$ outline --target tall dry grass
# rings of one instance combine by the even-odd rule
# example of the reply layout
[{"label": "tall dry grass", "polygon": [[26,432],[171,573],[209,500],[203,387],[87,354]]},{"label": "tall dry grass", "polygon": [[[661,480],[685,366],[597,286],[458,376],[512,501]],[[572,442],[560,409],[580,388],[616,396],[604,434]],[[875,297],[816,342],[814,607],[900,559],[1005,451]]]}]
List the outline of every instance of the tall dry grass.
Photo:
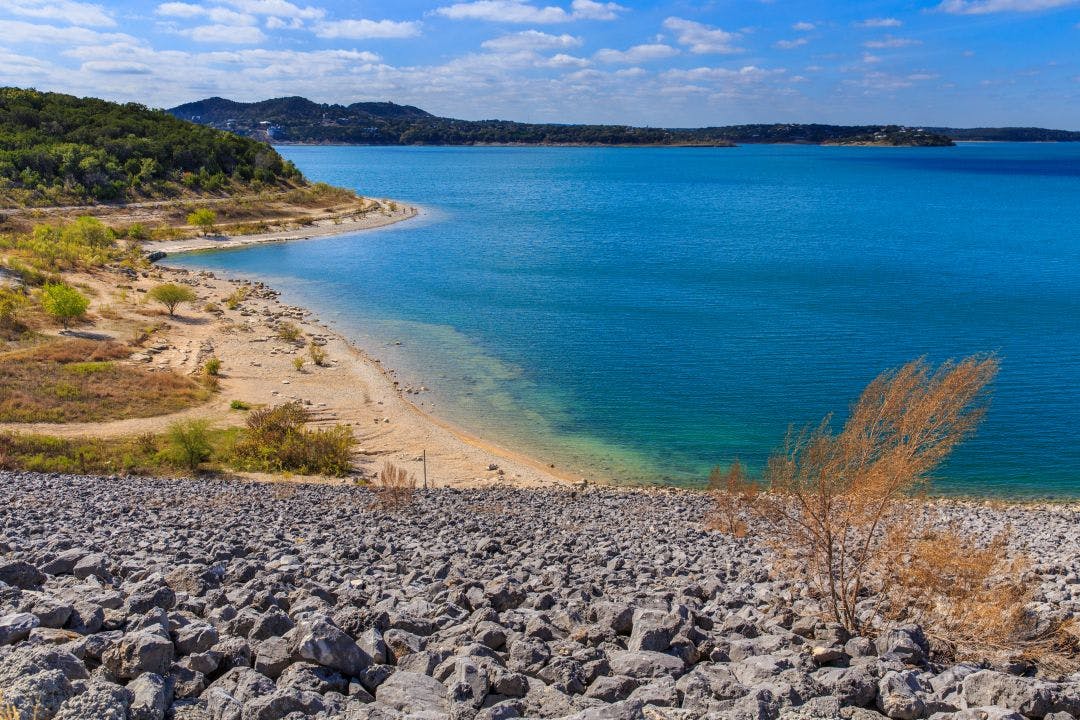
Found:
[{"label": "tall dry grass", "polygon": [[371,487],[374,493],[375,501],[378,506],[384,510],[394,512],[399,511],[412,505],[415,501],[417,483],[416,478],[404,469],[388,461],[384,465]]}]

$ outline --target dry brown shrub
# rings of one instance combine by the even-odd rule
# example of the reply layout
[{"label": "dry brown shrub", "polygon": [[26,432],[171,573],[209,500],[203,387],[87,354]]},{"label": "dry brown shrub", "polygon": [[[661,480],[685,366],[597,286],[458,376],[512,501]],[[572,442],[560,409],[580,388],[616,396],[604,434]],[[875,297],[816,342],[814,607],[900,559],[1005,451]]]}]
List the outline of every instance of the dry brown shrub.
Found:
[{"label": "dry brown shrub", "polygon": [[706,518],[707,529],[718,530],[737,538],[745,537],[748,530],[746,518],[759,491],[758,485],[748,478],[740,462],[737,458],[725,472],[718,466],[711,471],[707,488],[714,502],[714,508]]},{"label": "dry brown shrub", "polygon": [[[789,434],[784,451],[770,459],[765,474],[766,491],[749,504],[757,533],[777,550],[781,566],[802,577],[815,589],[831,618],[857,634],[876,618],[874,599],[882,598],[886,580],[874,571],[901,531],[915,532],[905,511],[907,498],[927,485],[930,473],[958,443],[972,433],[985,413],[986,387],[997,371],[998,361],[991,356],[974,356],[957,363],[947,362],[935,370],[921,359],[880,375],[864,390],[839,434],[832,434],[829,417],[815,428]],[[869,597],[870,607],[859,602]],[[909,547],[916,536],[908,535]]]},{"label": "dry brown shrub", "polygon": [[1041,620],[1029,609],[1038,585],[1030,580],[1030,564],[1025,556],[1009,556],[1010,529],[1005,530],[981,545],[955,526],[913,532],[893,527],[885,544],[891,549],[878,571],[884,582],[881,619],[887,622],[916,622],[922,626],[936,656],[956,661],[965,660],[1000,662],[1008,660],[1032,661],[1043,669],[1061,672],[1076,669],[1076,639],[1062,623]]},{"label": "dry brown shrub", "polygon": [[375,496],[376,504],[385,510],[398,511],[415,503],[416,479],[403,468],[397,466],[387,460],[372,486]]}]

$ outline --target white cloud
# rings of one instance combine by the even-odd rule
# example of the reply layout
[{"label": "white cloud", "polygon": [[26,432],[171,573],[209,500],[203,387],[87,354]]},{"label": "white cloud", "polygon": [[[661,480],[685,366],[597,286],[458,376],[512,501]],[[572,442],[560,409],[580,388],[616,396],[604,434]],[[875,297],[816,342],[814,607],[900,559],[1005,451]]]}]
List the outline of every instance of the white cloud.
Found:
[{"label": "white cloud", "polygon": [[792,29],[799,32],[808,32],[814,30],[816,26],[812,23],[808,22],[797,22],[792,25]]},{"label": "white cloud", "polygon": [[322,38],[367,39],[407,38],[414,37],[420,34],[420,23],[413,21],[404,21],[357,19],[340,20],[319,22],[313,28],[316,35]]},{"label": "white cloud", "polygon": [[698,54],[725,54],[739,52],[739,48],[733,45],[740,35],[693,21],[677,17],[668,17],[662,25],[667,29],[675,33],[679,43],[688,47],[691,53]]},{"label": "white cloud", "polygon": [[573,0],[571,6],[573,19],[578,20],[597,20],[608,21],[617,19],[618,13],[626,10],[626,8],[613,2],[596,2],[593,0]]},{"label": "white cloud", "polygon": [[865,64],[875,64],[881,62],[882,58],[869,53],[864,53],[860,61]]},{"label": "white cloud", "polygon": [[609,49],[601,49],[594,54],[594,58],[599,62],[611,64],[634,64],[671,57],[680,53],[677,49],[665,44],[655,43],[634,46],[624,51]]},{"label": "white cloud", "polygon": [[535,30],[528,30],[502,36],[482,42],[482,48],[498,51],[543,50],[554,50],[574,48],[582,45],[582,39],[568,34],[554,35]]},{"label": "white cloud", "polygon": [[552,57],[539,61],[538,65],[543,67],[560,68],[568,68],[575,67],[579,68],[586,67],[591,63],[586,59],[562,53],[558,53]]},{"label": "white cloud", "polygon": [[157,14],[169,17],[191,18],[200,17],[206,17],[215,24],[222,25],[253,25],[257,22],[255,17],[249,14],[240,13],[223,7],[207,7],[194,4],[179,2],[168,2],[158,6],[156,10]]},{"label": "white cloud", "polygon": [[81,27],[61,27],[48,24],[32,23],[14,20],[0,20],[0,36],[5,37],[5,42],[11,44],[53,44],[60,43],[74,45],[85,45],[122,42],[135,44],[137,40],[132,36],[121,33],[105,33]]},{"label": "white cloud", "polygon": [[81,69],[88,72],[112,75],[148,75],[152,73],[152,67],[143,63],[119,61],[88,61],[81,64]]},{"label": "white cloud", "polygon": [[878,18],[870,18],[855,24],[861,27],[870,28],[881,28],[898,27],[902,25],[901,21],[895,18],[889,17],[880,17]]},{"label": "white cloud", "polygon": [[679,69],[667,71],[663,76],[667,78],[699,82],[709,80],[720,80],[745,82],[758,82],[768,78],[784,74],[788,71],[782,68],[770,69],[750,65],[735,69],[716,67],[701,67],[685,70]]},{"label": "white cloud", "polygon": [[793,49],[807,44],[810,41],[804,37],[794,39],[777,41],[775,44],[776,47],[782,49]]},{"label": "white cloud", "polygon": [[244,12],[257,15],[270,16],[281,18],[292,18],[300,20],[317,20],[325,17],[325,11],[320,8],[310,6],[300,7],[293,3],[286,0],[223,0],[228,4]]},{"label": "white cloud", "polygon": [[159,5],[154,12],[160,15],[171,17],[191,18],[201,16],[206,12],[206,8],[200,5],[182,2],[167,2]]},{"label": "white cloud", "polygon": [[535,6],[521,0],[474,0],[470,2],[461,2],[438,8],[434,12],[440,15],[457,20],[479,20],[506,23],[527,23],[548,24],[568,22],[576,20],[613,20],[625,8],[613,2],[602,3],[591,0],[573,0],[570,11],[558,6]]},{"label": "white cloud", "polygon": [[875,49],[898,48],[923,44],[919,40],[908,38],[902,38],[890,36],[884,38],[863,42],[864,47]]},{"label": "white cloud", "polygon": [[251,26],[238,26],[218,24],[198,26],[182,33],[198,42],[237,44],[257,44],[267,40],[266,36],[259,28]]},{"label": "white cloud", "polygon": [[117,25],[106,9],[99,5],[71,0],[5,0],[2,9],[11,14],[42,19],[61,20],[74,25],[97,27],[109,27]]},{"label": "white cloud", "polygon": [[1034,12],[1068,6],[1077,4],[1078,0],[945,0],[935,9],[952,14],[987,14],[1001,12]]}]

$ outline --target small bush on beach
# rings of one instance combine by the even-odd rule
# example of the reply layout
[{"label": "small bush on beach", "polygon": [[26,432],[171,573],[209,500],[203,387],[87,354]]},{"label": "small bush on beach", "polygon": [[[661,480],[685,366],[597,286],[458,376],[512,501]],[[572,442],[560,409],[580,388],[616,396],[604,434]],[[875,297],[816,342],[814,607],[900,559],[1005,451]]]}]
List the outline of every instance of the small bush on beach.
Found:
[{"label": "small bush on beach", "polygon": [[151,288],[147,294],[148,299],[158,302],[165,306],[170,316],[174,315],[178,305],[195,302],[198,298],[192,289],[175,283],[164,283]]},{"label": "small bush on beach", "polygon": [[241,302],[247,298],[249,294],[249,289],[245,286],[239,286],[225,300],[226,307],[231,310],[234,310],[238,308]]},{"label": "small bush on beach", "polygon": [[222,362],[217,356],[211,356],[204,364],[204,371],[207,375],[214,376],[219,376]]},{"label": "small bush on beach", "polygon": [[299,327],[293,323],[287,321],[283,321],[278,325],[277,334],[278,338],[287,342],[297,342],[303,337],[303,333]]},{"label": "small bush on beach", "polygon": [[232,450],[235,462],[240,469],[266,471],[286,471],[333,476],[345,476],[351,470],[351,453],[355,440],[349,427],[345,425],[313,429],[306,427],[311,415],[300,403],[292,402],[275,407],[255,410],[249,414],[245,428]]},{"label": "small bush on beach", "polygon": [[306,362],[303,356],[297,355],[293,360],[293,366],[298,372],[302,371],[304,367]]},{"label": "small bush on beach", "polygon": [[210,440],[209,422],[203,420],[189,420],[172,424],[168,431],[168,438],[171,452],[175,460],[184,467],[192,472],[197,472],[201,464],[210,459],[213,449]]},{"label": "small bush on beach", "polygon": [[316,366],[323,367],[327,365],[327,355],[324,349],[313,342],[309,344],[308,349],[312,360]]},{"label": "small bush on beach", "polygon": [[398,511],[414,503],[417,483],[415,477],[407,472],[404,468],[399,467],[390,462],[386,462],[371,487],[374,493],[377,505],[388,511]]},{"label": "small bush on beach", "polygon": [[66,330],[72,321],[84,317],[89,306],[89,299],[77,290],[63,283],[47,283],[41,290],[41,300],[42,308],[48,315],[61,322]]}]

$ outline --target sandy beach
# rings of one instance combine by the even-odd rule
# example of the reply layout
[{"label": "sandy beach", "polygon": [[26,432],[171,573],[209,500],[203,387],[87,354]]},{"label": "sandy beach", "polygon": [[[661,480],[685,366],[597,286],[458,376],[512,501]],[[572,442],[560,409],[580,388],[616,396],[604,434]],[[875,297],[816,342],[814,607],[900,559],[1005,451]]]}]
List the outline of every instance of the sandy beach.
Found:
[{"label": "sandy beach", "polygon": [[[134,278],[104,270],[71,278],[95,295],[91,308],[93,325],[76,330],[99,339],[127,340],[134,326],[155,322],[160,328],[142,352],[136,352],[128,362],[189,375],[199,374],[206,359],[214,355],[222,361],[221,388],[209,403],[168,415],[94,423],[0,423],[0,431],[32,432],[65,437],[115,437],[162,431],[179,419],[207,418],[220,427],[243,424],[246,414],[228,407],[236,399],[254,407],[300,401],[313,412],[316,425],[351,424],[358,443],[354,466],[361,475],[372,476],[387,460],[410,471],[423,485],[426,453],[427,482],[432,486],[478,487],[490,484],[510,484],[525,487],[561,485],[582,479],[564,474],[551,465],[494,444],[423,412],[409,399],[422,396],[423,388],[401,386],[393,372],[326,326],[307,309],[282,304],[275,290],[260,282],[221,277],[213,273],[168,267],[167,260]],[[351,223],[327,224],[255,235],[203,238],[146,244],[146,251],[178,252],[296,240],[380,227],[417,216],[418,209],[404,206],[396,213],[373,214]],[[143,296],[149,289],[162,282],[177,282],[193,287],[199,299],[170,316]],[[304,333],[297,343],[279,339],[277,329],[281,322],[291,322]],[[312,363],[307,346],[310,341],[323,347],[328,359],[324,368]],[[226,299],[239,289],[246,298],[234,309],[228,309]],[[299,372],[293,364],[298,355],[307,361]]]}]

